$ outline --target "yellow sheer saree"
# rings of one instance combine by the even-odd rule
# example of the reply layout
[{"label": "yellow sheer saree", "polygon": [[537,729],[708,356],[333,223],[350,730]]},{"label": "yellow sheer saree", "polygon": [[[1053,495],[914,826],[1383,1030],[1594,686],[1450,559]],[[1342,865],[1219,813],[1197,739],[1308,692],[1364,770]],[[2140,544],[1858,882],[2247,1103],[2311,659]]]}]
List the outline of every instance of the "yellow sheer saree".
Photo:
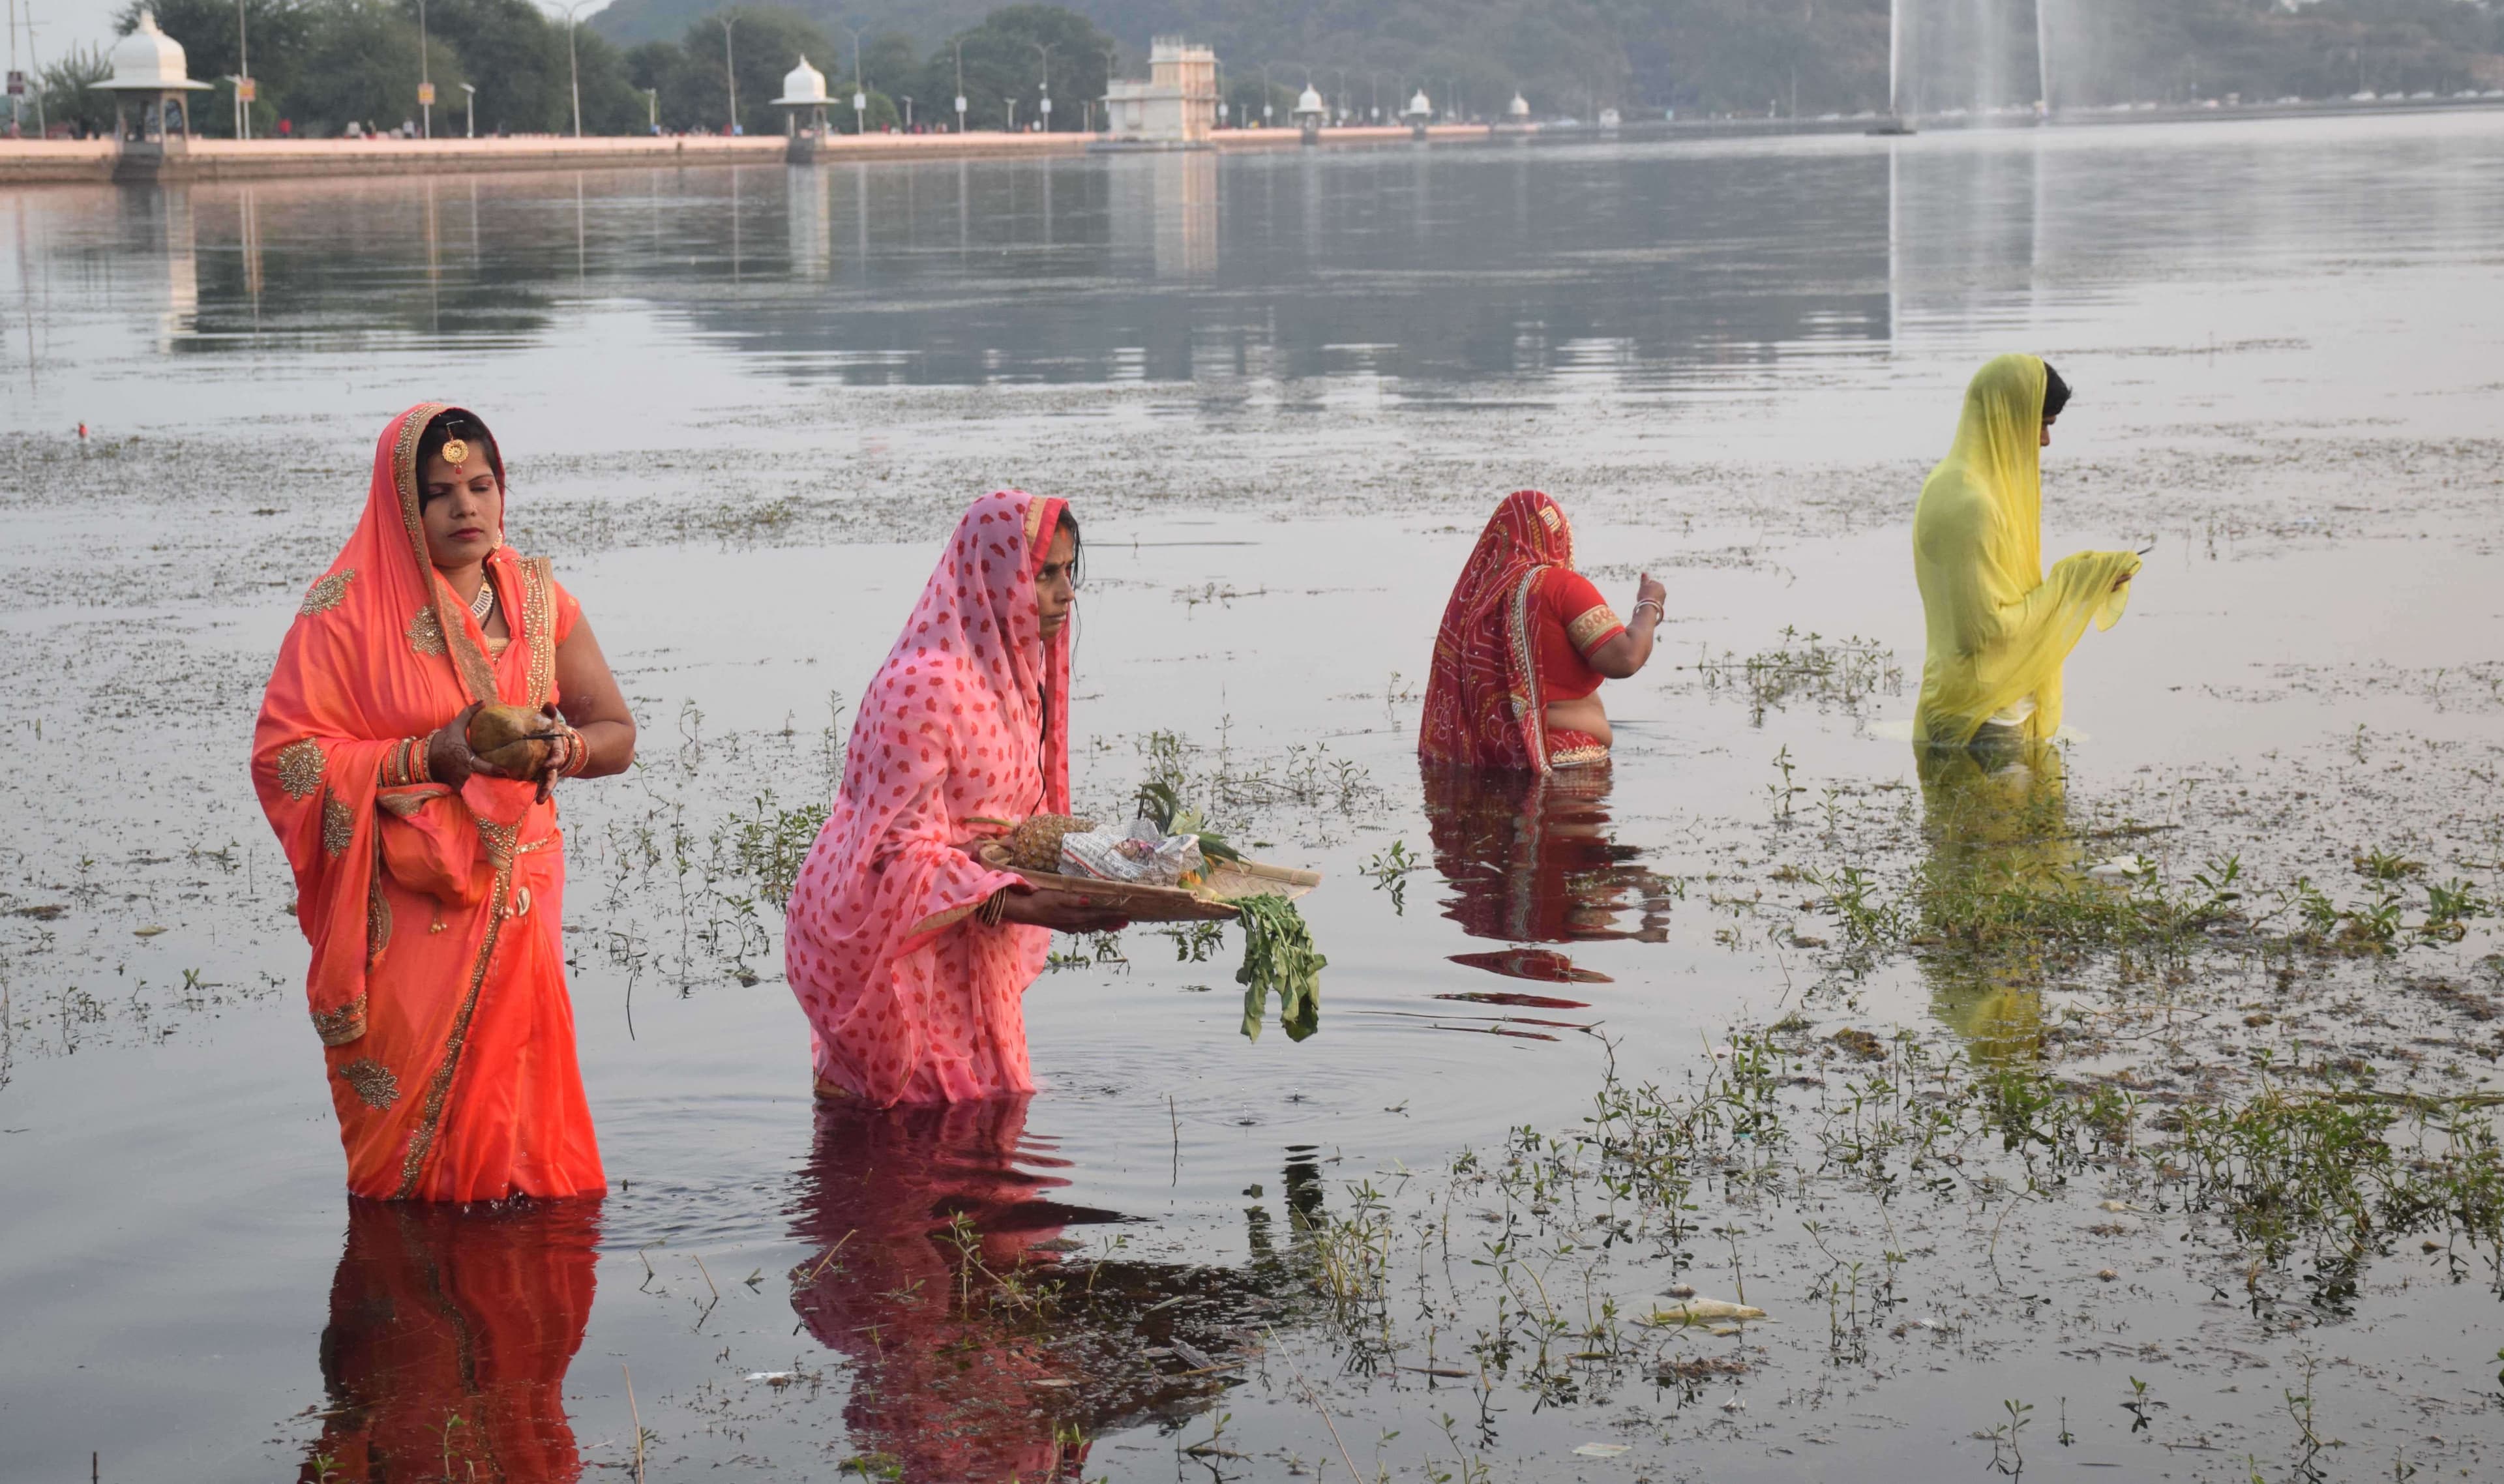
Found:
[{"label": "yellow sheer saree", "polygon": [[1916,741],[1963,746],[1993,717],[2032,701],[2032,711],[2013,725],[2027,739],[2049,739],[2062,723],[2062,664],[2090,623],[2106,630],[2121,617],[2129,592],[2115,580],[2140,569],[2140,557],[2129,551],[2077,553],[2042,571],[2040,553],[2039,432],[2046,379],[2042,361],[2028,355],[2004,355],[1985,364],[1969,383],[1954,447],[1924,484],[1914,519],[1915,574],[1925,605],[1927,647],[1915,729]]}]

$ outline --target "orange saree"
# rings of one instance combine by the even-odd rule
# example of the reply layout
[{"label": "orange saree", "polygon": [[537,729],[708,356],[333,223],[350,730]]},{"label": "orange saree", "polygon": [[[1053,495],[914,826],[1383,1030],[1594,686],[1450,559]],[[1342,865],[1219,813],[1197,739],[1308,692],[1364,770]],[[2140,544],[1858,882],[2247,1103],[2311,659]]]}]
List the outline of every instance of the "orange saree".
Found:
[{"label": "orange saree", "polygon": [[537,706],[556,699],[554,651],[579,611],[540,559],[524,560],[502,546],[486,562],[513,637],[500,654],[427,558],[414,467],[419,435],[444,404],[423,403],[393,420],[378,440],[365,512],[344,549],[307,593],[278,657],[255,733],[252,767],[257,793],[296,874],[297,920],[312,949],[306,990],[322,1044],[355,1195],[464,1201],[597,1192],[606,1187],[578,1071],[561,939],[563,861],[555,806],[521,781],[473,776],[457,794],[440,784],[400,782],[405,742],[423,739],[474,700]]}]

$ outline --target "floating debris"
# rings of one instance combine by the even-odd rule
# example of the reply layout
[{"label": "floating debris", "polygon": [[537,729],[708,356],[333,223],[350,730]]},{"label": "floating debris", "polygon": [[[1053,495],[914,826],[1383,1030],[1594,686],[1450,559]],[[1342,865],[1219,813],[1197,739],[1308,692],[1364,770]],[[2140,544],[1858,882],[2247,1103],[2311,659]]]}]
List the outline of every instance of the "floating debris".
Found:
[{"label": "floating debris", "polygon": [[2089,868],[2086,874],[2091,878],[2104,880],[2137,879],[2153,877],[2156,870],[2155,861],[2144,855],[2115,856]]},{"label": "floating debris", "polygon": [[160,935],[170,931],[167,927],[160,925],[149,925],[134,930],[133,935],[139,938],[146,939]]},{"label": "floating debris", "polygon": [[1763,1319],[1767,1315],[1760,1308],[1724,1300],[1687,1296],[1659,1304],[1643,1322],[1654,1326],[1694,1325],[1723,1321]]},{"label": "floating debris", "polygon": [[1631,1445],[1590,1442],[1579,1445],[1572,1450],[1575,1455],[1595,1458],[1614,1458],[1628,1452]]},{"label": "floating debris", "polygon": [[1866,1030],[1855,1028],[1845,1028],[1834,1033],[1829,1040],[1859,1059],[1872,1061],[1884,1059],[1887,1053],[1885,1043],[1875,1034]]}]

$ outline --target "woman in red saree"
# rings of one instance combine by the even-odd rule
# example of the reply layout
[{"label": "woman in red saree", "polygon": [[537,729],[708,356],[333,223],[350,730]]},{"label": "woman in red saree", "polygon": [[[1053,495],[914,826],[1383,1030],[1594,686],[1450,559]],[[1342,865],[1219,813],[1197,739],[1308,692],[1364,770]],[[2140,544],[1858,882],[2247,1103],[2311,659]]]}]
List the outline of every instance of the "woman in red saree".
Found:
[{"label": "woman in red saree", "polygon": [[[504,469],[491,434],[466,410],[426,402],[391,421],[377,442],[366,508],[347,546],[307,592],[270,677],[253,742],[253,782],[296,875],[297,920],[313,949],[306,987],[347,1155],[349,1191],[374,1197],[466,1201],[597,1192],[606,1186],[579,1078],[561,942],[563,856],[551,788],[557,777],[615,774],[632,762],[634,724],[589,627],[543,559],[524,560],[503,544]],[[495,702],[563,712],[544,777],[509,777],[469,753],[465,726],[478,706]]]},{"label": "woman in red saree", "polygon": [[1592,584],[1574,569],[1572,532],[1560,507],[1543,492],[1524,490],[1505,497],[1482,533],[1450,598],[1436,643],[1419,738],[1419,758],[1426,764],[1541,772],[1606,763],[1614,738],[1597,692],[1604,678],[1630,678],[1649,659],[1666,590],[1647,574],[1640,578],[1632,624],[1620,622]]},{"label": "woman in red saree", "polygon": [[786,976],[809,1020],[817,1094],[860,1097],[879,1107],[1031,1092],[1021,996],[1042,972],[1052,930],[1111,931],[1127,923],[1076,895],[1030,889],[1018,875],[983,867],[967,849],[1001,822],[1068,810],[1068,617],[1074,605],[1078,529],[1064,502],[1007,490],[983,497],[963,515],[903,633],[864,695],[831,811],[796,880],[786,913]]}]

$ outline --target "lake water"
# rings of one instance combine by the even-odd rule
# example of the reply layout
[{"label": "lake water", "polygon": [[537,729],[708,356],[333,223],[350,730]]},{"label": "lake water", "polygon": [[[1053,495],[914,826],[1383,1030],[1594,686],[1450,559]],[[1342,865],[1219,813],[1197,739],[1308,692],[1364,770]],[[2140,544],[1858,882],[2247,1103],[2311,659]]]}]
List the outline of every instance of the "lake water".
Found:
[{"label": "lake water", "polygon": [[[1729,1204],[1726,1272],[1786,1324],[1705,1397],[1618,1382],[1559,1396],[1358,1342],[1314,1316],[1299,1232],[1523,1126],[1571,1128],[1608,1068],[1689,1081],[1739,1024],[1811,1018],[1983,1046],[1957,986],[1912,957],[1839,976],[1785,860],[1914,815],[1921,797],[1902,733],[1922,652],[1904,525],[1974,365],[2004,349],[2039,350],[2079,392],[2046,457],[2045,551],[2155,543],[2127,620],[2071,660],[2067,785],[2078,813],[2231,843],[2256,870],[2327,879],[2366,846],[2410,849],[2497,896],[2504,115],[1696,144],[1571,144],[22,191],[0,196],[1,637],[11,790],[0,801],[0,1477],[118,1479],[553,1478],[633,1467],[640,1426],[648,1477],[1046,1476],[1085,1434],[1084,1478],[1478,1477],[1924,1479],[1988,1466],[2003,1390],[2031,1398],[2037,1474],[2213,1477],[2493,1468],[2495,1294],[2412,1241],[2383,1249],[2357,1301],[2273,1321],[2152,1237],[2117,1288],[2081,1268],[2095,1191],[1992,1246],[2042,1281],[1909,1267],[1904,1313],[1967,1314],[1952,1342],[1835,1368],[1795,1210]],[[572,989],[612,1193],[590,1209],[465,1214],[348,1208],[285,878],[245,777],[246,736],[278,638],[361,509],[372,437],[394,412],[431,397],[477,408],[511,461],[514,543],[556,557],[639,710],[643,770],[568,789]],[[1001,484],[1071,498],[1089,532],[1073,729],[1080,798],[1119,808],[1165,732],[1271,857],[1329,873],[1304,908],[1330,962],[1318,1037],[1240,1039],[1233,959],[1134,930],[1128,962],[1050,972],[1026,1002],[1040,1093],[1029,1106],[862,1122],[812,1109],[804,1024],[779,976],[780,915],[724,853],[734,823],[825,797],[831,748],[964,501]],[[1582,565],[1624,608],[1645,569],[1671,589],[1652,667],[1605,692],[1620,740],[1608,785],[1538,798],[1422,788],[1412,736],[1434,629],[1460,560],[1498,497],[1533,485],[1573,514]],[[968,1270],[930,1224],[962,1210],[993,1268],[1045,1237],[1076,1242],[1108,1300],[1063,1321],[959,1314],[931,1299]],[[2492,971],[2490,935],[2331,975],[2355,1006]],[[1828,668],[1769,694],[1743,671],[1789,630]],[[1478,1309],[1430,1296],[1422,1242],[1408,1298],[1456,1353]],[[1172,1358],[1173,1342],[1265,1352],[1237,1386]],[[2289,1444],[2297,1374],[2344,1452]],[[1362,872],[1395,845],[1424,863],[1393,891]],[[2125,1370],[2167,1398],[2156,1429],[2134,1429]]]}]

